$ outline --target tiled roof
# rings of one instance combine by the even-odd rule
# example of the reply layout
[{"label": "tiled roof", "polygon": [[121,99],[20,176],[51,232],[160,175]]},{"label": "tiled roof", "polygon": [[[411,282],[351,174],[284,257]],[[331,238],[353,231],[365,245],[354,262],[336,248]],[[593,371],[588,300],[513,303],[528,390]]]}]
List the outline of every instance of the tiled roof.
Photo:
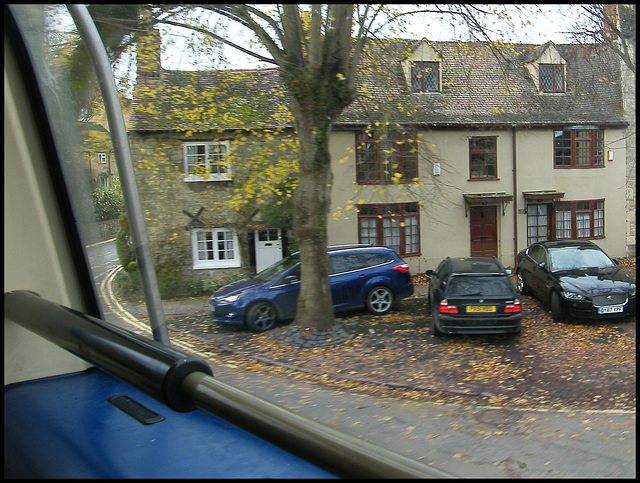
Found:
[{"label": "tiled roof", "polygon": [[290,126],[289,115],[285,107],[282,87],[277,70],[273,69],[218,71],[172,71],[163,69],[159,76],[147,77],[141,76],[134,91],[131,120],[132,130],[172,130],[247,129]]},{"label": "tiled roof", "polygon": [[[441,93],[412,93],[404,77],[401,62],[419,42],[395,40],[385,47],[385,62],[382,69],[367,69],[364,58],[359,80],[360,92],[358,98],[343,112],[335,127],[382,122],[439,126],[535,125],[581,124],[625,125],[621,106],[620,69],[618,60],[612,52],[602,46],[552,45],[566,62],[566,92],[561,94],[540,94],[525,64],[536,60],[549,45],[515,45],[502,47],[500,56],[496,57],[487,43],[434,42],[429,44],[438,54],[442,81]],[[162,83],[167,86],[222,86],[220,92],[237,100],[237,104],[231,103],[233,113],[225,117],[217,113],[191,122],[194,128],[236,128],[286,124],[288,120],[278,115],[284,101],[281,81],[276,69],[244,71],[249,77],[242,81],[231,81],[228,71],[189,73],[162,71]],[[134,109],[135,130],[175,129],[168,116],[156,116]],[[184,108],[173,106],[173,102],[156,94],[154,111],[159,114],[161,105],[170,111]],[[209,99],[199,98],[204,102],[215,102],[216,95]],[[140,105],[142,100],[134,97],[134,104]]]}]

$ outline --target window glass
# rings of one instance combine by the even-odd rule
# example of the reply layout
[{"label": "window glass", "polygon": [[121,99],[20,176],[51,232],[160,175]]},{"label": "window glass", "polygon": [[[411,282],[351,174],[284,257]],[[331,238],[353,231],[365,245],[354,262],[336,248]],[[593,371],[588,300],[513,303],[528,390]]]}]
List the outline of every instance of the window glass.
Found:
[{"label": "window glass", "polygon": [[571,166],[571,135],[570,131],[554,131],[554,158],[556,166]]},{"label": "window glass", "polygon": [[476,295],[489,296],[495,296],[509,294],[513,292],[512,284],[507,277],[497,276],[453,276],[449,282],[446,292],[447,297],[452,296]]},{"label": "window glass", "polygon": [[412,65],[412,90],[418,92],[435,92],[439,91],[439,62],[414,62]]},{"label": "window glass", "polygon": [[529,251],[529,256],[530,256],[532,260],[539,264],[546,260],[546,253],[543,247],[539,245],[534,245]]},{"label": "window glass", "polygon": [[216,143],[212,142],[204,143],[194,143],[184,143],[184,154],[185,180],[190,181],[207,181],[226,180],[230,179],[230,171],[228,163],[228,145],[225,143]]},{"label": "window glass", "polygon": [[356,178],[358,183],[367,184],[376,182],[389,183],[402,183],[409,182],[418,177],[418,143],[413,133],[402,131],[393,130],[391,131],[361,132],[357,133],[356,138],[357,149],[356,154]]},{"label": "window glass", "polygon": [[591,167],[600,167],[604,166],[604,132],[601,130],[583,130],[572,130],[554,131],[554,165],[556,168],[569,167],[586,168]]},{"label": "window glass", "polygon": [[364,267],[363,260],[357,255],[335,255],[330,257],[330,272],[332,275],[351,271],[360,269]]},{"label": "window glass", "polygon": [[[262,271],[253,277],[253,279],[259,281],[264,282],[268,282],[275,279],[295,266],[300,262],[297,256],[289,256],[273,264]],[[299,274],[298,277],[300,279]]]},{"label": "window glass", "polygon": [[594,231],[593,236],[604,236],[604,202],[596,202],[594,205]]},{"label": "window glass", "polygon": [[531,204],[527,206],[527,234],[528,244],[544,241],[549,239],[549,223],[548,210],[549,206],[545,204]]},{"label": "window glass", "polygon": [[358,206],[359,242],[383,245],[394,249],[398,255],[402,256],[420,253],[420,245],[419,206],[417,202],[409,204],[365,205]]},{"label": "window glass", "polygon": [[572,238],[572,222],[571,211],[570,206],[564,205],[566,206],[558,206],[556,209],[556,237],[559,239],[567,239]]},{"label": "window glass", "polygon": [[417,216],[406,216],[405,219],[405,253],[415,253],[419,251],[419,221]]},{"label": "window glass", "polygon": [[596,249],[582,248],[561,248],[556,249],[550,249],[549,257],[550,259],[550,266],[552,271],[592,268],[605,268],[615,266],[615,263],[604,253],[600,250]]},{"label": "window glass", "polygon": [[495,179],[497,176],[497,137],[474,137],[469,140],[470,164],[470,179],[477,179],[488,178]]},{"label": "window glass", "polygon": [[383,218],[383,245],[393,248],[396,252],[400,252],[400,222],[398,219],[390,218]]},{"label": "window glass", "polygon": [[192,231],[192,239],[194,255],[193,268],[197,269],[216,268],[229,268],[241,266],[237,236],[235,232],[227,229],[198,229]]},{"label": "window glass", "polygon": [[581,238],[585,239],[601,237],[604,236],[604,201],[599,200],[595,201],[579,201],[558,203],[555,209],[556,227],[556,238],[561,239]]},{"label": "window glass", "polygon": [[539,64],[539,78],[540,90],[543,92],[553,93],[564,92],[564,66],[561,64]]}]

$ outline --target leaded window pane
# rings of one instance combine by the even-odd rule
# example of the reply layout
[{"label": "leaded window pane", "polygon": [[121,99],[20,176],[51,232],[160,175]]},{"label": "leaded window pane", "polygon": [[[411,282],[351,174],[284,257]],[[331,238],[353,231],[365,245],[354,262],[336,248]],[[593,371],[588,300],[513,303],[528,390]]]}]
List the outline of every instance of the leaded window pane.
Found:
[{"label": "leaded window pane", "polygon": [[439,62],[414,62],[412,65],[412,72],[411,76],[412,82],[412,88],[414,91],[425,92],[439,92]]},{"label": "leaded window pane", "polygon": [[564,66],[561,64],[539,64],[539,91],[552,93],[555,92],[564,92]]}]

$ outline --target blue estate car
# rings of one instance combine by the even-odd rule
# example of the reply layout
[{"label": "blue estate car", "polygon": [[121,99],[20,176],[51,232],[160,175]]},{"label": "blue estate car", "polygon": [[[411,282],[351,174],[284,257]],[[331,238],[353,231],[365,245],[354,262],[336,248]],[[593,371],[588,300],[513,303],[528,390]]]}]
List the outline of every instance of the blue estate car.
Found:
[{"label": "blue estate car", "polygon": [[[329,247],[330,275],[334,310],[339,311],[364,308],[377,315],[386,314],[397,300],[411,296],[414,289],[408,265],[390,248],[370,245]],[[274,328],[277,322],[295,318],[300,282],[300,271],[299,254],[295,253],[270,266],[253,277],[230,284],[218,290],[209,299],[212,319],[218,323],[246,325],[249,329],[260,332]]]}]

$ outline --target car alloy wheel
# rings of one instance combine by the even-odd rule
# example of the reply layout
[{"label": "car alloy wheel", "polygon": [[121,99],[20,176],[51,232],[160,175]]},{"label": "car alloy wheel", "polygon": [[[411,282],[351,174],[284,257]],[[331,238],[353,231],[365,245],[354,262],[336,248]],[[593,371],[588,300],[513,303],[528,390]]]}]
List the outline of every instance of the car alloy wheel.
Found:
[{"label": "car alloy wheel", "polygon": [[246,323],[249,329],[258,332],[263,332],[272,329],[275,325],[277,320],[276,317],[276,313],[274,308],[271,304],[264,302],[260,302],[251,306],[247,314]]},{"label": "car alloy wheel", "polygon": [[367,296],[366,301],[367,309],[378,316],[386,313],[392,308],[394,297],[392,291],[386,287],[380,286],[371,290]]}]

